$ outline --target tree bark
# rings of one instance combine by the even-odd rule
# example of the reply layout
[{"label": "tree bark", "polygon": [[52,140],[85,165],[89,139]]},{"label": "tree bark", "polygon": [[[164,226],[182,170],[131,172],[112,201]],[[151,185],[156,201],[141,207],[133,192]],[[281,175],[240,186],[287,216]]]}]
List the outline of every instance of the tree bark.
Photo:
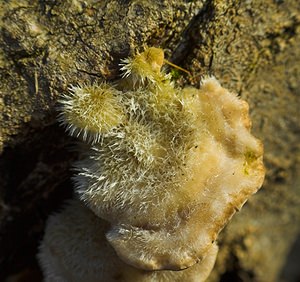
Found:
[{"label": "tree bark", "polygon": [[[296,0],[282,1],[278,0],[230,1],[223,0],[173,1],[120,0],[88,1],[74,0],[60,1],[7,1],[0,3],[1,26],[0,51],[0,152],[0,280],[15,281],[41,281],[41,275],[35,257],[48,215],[58,210],[62,203],[72,195],[71,166],[78,156],[70,149],[74,142],[56,123],[56,103],[60,95],[66,92],[71,85],[118,79],[120,59],[125,58],[146,46],[156,46],[164,49],[168,60],[190,71],[193,78],[182,75],[176,80],[179,85],[199,85],[202,75],[213,75],[227,88],[235,92],[249,103],[254,135],[263,141],[265,149],[265,163],[267,175],[263,188],[253,196],[222,232],[219,238],[220,249],[215,267],[209,281],[279,281],[282,270],[287,262],[287,256],[300,230],[300,160],[299,147],[300,118],[299,114],[300,62],[300,2]],[[300,277],[299,272],[288,277],[286,281],[297,281]]]}]

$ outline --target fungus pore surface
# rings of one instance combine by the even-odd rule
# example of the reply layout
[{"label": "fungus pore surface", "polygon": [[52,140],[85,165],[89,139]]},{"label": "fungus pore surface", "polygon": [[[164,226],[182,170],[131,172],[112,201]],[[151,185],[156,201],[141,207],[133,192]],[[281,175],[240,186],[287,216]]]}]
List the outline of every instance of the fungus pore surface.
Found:
[{"label": "fungus pore surface", "polygon": [[[233,215],[262,184],[264,177],[263,156],[263,145],[249,133],[251,124],[248,113],[248,104],[229,91],[223,88],[214,77],[203,78],[200,90],[192,87],[179,88],[174,86],[169,75],[161,70],[164,60],[162,49],[152,47],[122,62],[123,78],[116,82],[114,86],[106,84],[71,87],[70,92],[62,97],[60,119],[70,134],[76,136],[89,144],[82,160],[75,164],[77,172],[74,178],[76,195],[87,207],[72,203],[62,213],[50,218],[39,256],[45,273],[50,273],[49,268],[58,269],[61,277],[67,277],[80,267],[74,266],[75,259],[86,260],[86,281],[105,281],[96,278],[100,265],[103,273],[112,271],[113,265],[119,265],[124,273],[134,273],[139,276],[138,280],[123,280],[133,281],[172,281],[185,274],[185,281],[204,281],[213,267],[217,251],[215,242],[218,234]],[[90,246],[83,244],[85,233],[67,230],[68,225],[85,229]],[[102,265],[93,261],[92,249],[101,251]],[[83,258],[71,245],[73,239],[82,248]],[[109,266],[105,260],[105,255],[113,263]],[[67,216],[77,212],[78,219]],[[69,221],[65,227],[54,227]],[[145,272],[145,270],[165,270],[158,272]],[[78,281],[71,278],[61,281]],[[169,270],[184,270],[177,273]],[[64,245],[63,240],[69,241]]]}]

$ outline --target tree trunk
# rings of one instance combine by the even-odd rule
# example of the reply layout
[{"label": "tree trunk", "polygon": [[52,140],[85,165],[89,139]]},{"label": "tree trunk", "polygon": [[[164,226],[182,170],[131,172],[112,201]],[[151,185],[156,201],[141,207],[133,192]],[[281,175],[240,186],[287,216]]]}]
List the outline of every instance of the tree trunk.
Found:
[{"label": "tree trunk", "polygon": [[151,1],[142,0],[88,1],[75,0],[59,1],[4,1],[0,2],[1,25],[0,74],[1,78],[0,99],[0,281],[41,281],[42,277],[35,257],[48,215],[55,211],[72,195],[71,166],[78,156],[71,149],[74,142],[56,123],[56,103],[60,95],[66,92],[71,85],[118,79],[120,59],[125,58],[146,46],[156,46],[164,49],[168,60],[190,71],[192,79],[182,75],[177,80],[177,84],[198,86],[203,75],[213,75],[227,88],[236,93],[249,103],[254,135],[263,141],[265,149],[265,163],[267,174],[263,188],[254,195],[221,233],[218,239],[220,248],[216,264],[209,281],[279,281],[281,274],[288,281],[300,281],[300,274],[289,271],[293,266],[287,257],[300,229],[300,159],[299,148],[300,28],[300,2],[296,0],[264,0],[242,1],[209,0]]}]

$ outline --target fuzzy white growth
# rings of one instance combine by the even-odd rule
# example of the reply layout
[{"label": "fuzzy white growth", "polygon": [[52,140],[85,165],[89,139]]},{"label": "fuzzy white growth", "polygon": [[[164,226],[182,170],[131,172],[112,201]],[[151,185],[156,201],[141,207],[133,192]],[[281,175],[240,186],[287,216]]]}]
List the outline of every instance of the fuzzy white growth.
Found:
[{"label": "fuzzy white growth", "polygon": [[243,205],[247,198],[259,188],[262,182],[264,173],[261,156],[262,152],[261,144],[249,133],[248,105],[222,87],[215,78],[207,78],[203,81],[201,89],[189,88],[178,90],[170,85],[153,89],[151,85],[144,89],[123,93],[123,103],[127,116],[128,123],[107,138],[103,139],[103,143],[93,147],[89,153],[89,157],[77,164],[78,174],[75,178],[77,193],[98,216],[112,223],[112,228],[107,234],[107,238],[122,259],[136,267],[149,270],[166,269],[183,269],[204,258],[222,228],[235,212]]},{"label": "fuzzy white growth", "polygon": [[[93,256],[88,255],[92,247],[83,244],[80,256],[74,245],[85,238],[92,238],[94,233],[98,235],[102,255],[106,253],[107,247],[103,247],[104,233],[106,238],[115,251],[118,257],[109,250],[109,259],[113,265],[118,258],[127,264],[126,269],[132,269],[132,273],[146,273],[142,270],[178,270],[190,268],[181,272],[174,272],[171,276],[155,274],[165,272],[146,272],[152,280],[134,280],[127,281],[202,281],[195,272],[185,280],[181,280],[181,274],[195,267],[206,265],[202,270],[204,278],[213,265],[216,252],[215,241],[219,233],[233,215],[262,184],[264,176],[264,169],[262,161],[263,148],[261,143],[251,135],[247,104],[222,87],[214,77],[204,79],[200,89],[189,87],[182,89],[175,88],[160,70],[163,62],[163,50],[155,48],[150,48],[128,60],[123,67],[125,78],[116,85],[119,91],[108,85],[73,88],[70,94],[66,96],[62,103],[62,120],[69,128],[70,133],[94,141],[93,145],[85,153],[85,158],[76,164],[78,173],[75,177],[75,189],[78,195],[95,214],[94,221],[99,218],[94,230],[90,225],[90,221],[84,216],[78,226],[87,230],[87,237],[75,235],[72,228],[62,231],[58,237],[52,238],[50,234],[55,231],[55,224],[51,224],[47,233],[42,254],[49,250],[56,249],[50,260],[55,260],[56,252],[62,257],[55,262],[56,267],[74,277],[73,270],[80,272],[78,259],[83,253],[89,261]],[[73,253],[69,254],[63,246],[63,234],[70,234],[75,241],[68,248]],[[79,281],[98,281],[89,279],[89,273],[78,273]],[[96,226],[102,222],[102,218],[111,224],[105,228]],[[96,264],[84,267],[95,273],[98,271]],[[40,255],[44,265],[47,265],[47,255]],[[60,222],[78,219],[60,217]],[[51,244],[46,248],[47,242],[51,238]],[[68,281],[78,281],[71,277]],[[101,142],[95,143],[101,136]],[[111,271],[104,267],[104,272]],[[83,218],[88,220],[87,226]]]},{"label": "fuzzy white growth", "polygon": [[133,83],[134,87],[137,85],[144,85],[148,83],[155,84],[153,85],[160,86],[156,84],[160,81],[168,80],[169,76],[166,75],[161,72],[161,69],[164,62],[164,54],[163,50],[158,48],[150,47],[143,52],[138,54],[132,58],[129,58],[122,60],[120,65],[123,72],[123,78],[129,78]]},{"label": "fuzzy white growth", "polygon": [[74,86],[70,87],[68,94],[63,95],[60,101],[61,108],[60,106],[61,113],[58,120],[65,126],[70,135],[82,138],[85,141],[93,143],[99,142],[102,136],[108,133],[121,124],[124,120],[124,115],[121,103],[121,95],[117,90],[105,83],[98,85],[94,85]]}]

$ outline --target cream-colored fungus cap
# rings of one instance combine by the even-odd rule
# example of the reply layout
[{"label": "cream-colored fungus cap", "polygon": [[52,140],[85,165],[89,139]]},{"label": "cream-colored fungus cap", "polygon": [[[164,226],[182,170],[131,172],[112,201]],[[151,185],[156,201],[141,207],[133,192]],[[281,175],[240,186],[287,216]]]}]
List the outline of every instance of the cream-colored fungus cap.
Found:
[{"label": "cream-colored fungus cap", "polygon": [[206,257],[202,262],[182,271],[155,271],[151,272],[137,269],[123,262],[117,255],[114,250],[108,243],[104,235],[109,225],[109,224],[95,216],[90,210],[77,200],[74,200],[69,202],[62,212],[50,217],[47,224],[45,236],[41,245],[38,257],[45,277],[45,282],[114,282],[118,281],[127,282],[143,282],[166,281],[183,282],[181,281],[200,282],[205,281],[212,269],[217,255],[217,246],[213,245]]},{"label": "cream-colored fungus cap", "polygon": [[[159,152],[168,152],[163,155],[164,160],[158,161],[153,170],[149,168],[144,174],[145,185],[141,183],[138,178],[143,176],[142,172],[134,166],[125,165],[128,170],[125,181],[121,185],[115,184],[113,188],[106,186],[107,192],[103,192],[102,185],[95,180],[91,186],[87,185],[86,194],[83,189],[78,190],[82,197],[97,215],[111,222],[112,226],[106,235],[108,240],[115,249],[118,255],[126,262],[136,267],[149,270],[166,269],[178,270],[186,268],[203,259],[216,239],[218,234],[236,211],[240,209],[247,199],[261,187],[264,177],[264,169],[262,161],[263,148],[261,142],[254,138],[249,131],[250,123],[247,103],[241,100],[224,88],[213,78],[205,79],[200,90],[193,88],[186,88],[181,91],[182,99],[182,110],[185,114],[178,112],[180,119],[172,121],[181,123],[169,130],[165,128],[162,134],[167,141],[162,145],[158,142],[163,148]],[[176,146],[172,146],[172,140],[176,139],[176,134],[181,134]],[[155,175],[155,181],[152,182],[151,175]],[[187,118],[184,126],[182,118]],[[167,111],[172,112],[172,105]],[[93,191],[92,185],[98,188]],[[112,153],[111,158],[117,158]],[[187,126],[190,121],[191,125]]]},{"label": "cream-colored fungus cap", "polygon": [[[105,84],[90,86],[73,87],[72,92],[64,97],[61,108],[62,117],[71,129],[75,128],[74,134],[92,141],[82,160],[75,165],[78,173],[74,178],[76,194],[95,213],[94,222],[98,216],[99,224],[104,220],[110,223],[106,229],[99,227],[119,258],[125,263],[142,270],[179,270],[203,266],[209,261],[209,270],[216,252],[215,242],[219,233],[236,211],[240,209],[247,199],[261,187],[265,173],[262,159],[263,146],[250,132],[251,123],[248,112],[248,104],[229,91],[223,88],[215,78],[209,77],[204,79],[200,88],[186,87],[182,89],[174,87],[169,76],[162,72],[163,50],[152,47],[124,62],[125,78],[112,86]],[[70,240],[78,240],[85,237],[70,231]],[[52,238],[50,226],[46,231],[44,243]],[[51,245],[54,249],[59,240],[53,239]],[[62,261],[66,254],[64,250],[57,261]],[[97,102],[98,97],[106,102],[105,106]],[[71,217],[65,224],[73,225]],[[89,253],[82,252],[82,260]],[[152,281],[169,281],[158,278]],[[68,260],[63,263],[64,267],[70,262]],[[104,242],[104,237],[97,243]],[[64,225],[62,217],[59,221]],[[78,229],[83,228],[77,223]],[[85,229],[87,224],[82,222]],[[87,262],[93,257],[89,256]]]}]

